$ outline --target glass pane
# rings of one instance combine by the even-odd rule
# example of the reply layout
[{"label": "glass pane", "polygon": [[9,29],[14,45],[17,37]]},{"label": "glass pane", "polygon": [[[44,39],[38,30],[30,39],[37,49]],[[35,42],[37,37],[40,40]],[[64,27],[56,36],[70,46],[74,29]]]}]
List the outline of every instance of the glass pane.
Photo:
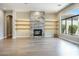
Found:
[{"label": "glass pane", "polygon": [[66,28],[67,32],[66,33],[70,35],[71,33],[72,35],[71,30],[72,32],[71,25],[72,27],[71,23],[71,20],[73,19],[70,18],[68,19],[67,20],[67,27]]},{"label": "glass pane", "polygon": [[74,17],[73,20],[73,28],[72,26],[73,32],[72,30],[73,33],[71,34],[76,35],[78,34],[78,17]]},{"label": "glass pane", "polygon": [[64,35],[66,32],[66,22],[65,21],[67,20],[62,20],[61,22],[62,22],[61,27],[61,31]]}]

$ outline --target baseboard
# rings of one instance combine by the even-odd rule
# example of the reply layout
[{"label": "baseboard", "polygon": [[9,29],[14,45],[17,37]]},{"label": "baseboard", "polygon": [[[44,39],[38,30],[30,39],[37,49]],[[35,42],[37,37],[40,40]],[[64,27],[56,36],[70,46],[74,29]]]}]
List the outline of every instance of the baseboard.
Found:
[{"label": "baseboard", "polygon": [[58,38],[60,38],[67,41],[72,43],[77,44],[79,45],[79,42],[74,41],[66,38],[60,37]]}]

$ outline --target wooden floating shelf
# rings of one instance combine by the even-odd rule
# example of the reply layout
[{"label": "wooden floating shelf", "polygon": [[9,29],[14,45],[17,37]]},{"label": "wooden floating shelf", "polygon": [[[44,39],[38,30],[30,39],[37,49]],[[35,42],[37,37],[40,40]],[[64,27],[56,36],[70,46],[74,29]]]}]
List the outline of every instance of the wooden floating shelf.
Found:
[{"label": "wooden floating shelf", "polygon": [[[31,26],[31,24],[16,24],[16,26]],[[52,25],[44,25],[47,26],[57,26],[59,25],[54,25],[50,24]]]},{"label": "wooden floating shelf", "polygon": [[[16,30],[30,30],[30,28],[16,28]],[[58,28],[53,29],[51,28],[45,28],[45,30],[58,30]]]},{"label": "wooden floating shelf", "polygon": [[46,22],[43,24],[57,24],[58,26],[58,23],[51,23],[53,22],[47,23]]},{"label": "wooden floating shelf", "polygon": [[29,29],[15,29],[19,31],[21,30],[30,31]]},{"label": "wooden floating shelf", "polygon": [[30,30],[30,28],[16,28],[16,30]]},{"label": "wooden floating shelf", "polygon": [[59,22],[57,21],[44,21],[47,22]]},{"label": "wooden floating shelf", "polygon": [[20,20],[16,20],[16,22],[40,22],[38,21],[30,21]]},{"label": "wooden floating shelf", "polygon": [[55,29],[49,28],[45,28],[45,30],[58,30],[56,27]]},{"label": "wooden floating shelf", "polygon": [[47,29],[56,29],[54,28],[44,28]]},{"label": "wooden floating shelf", "polygon": [[[20,20],[16,20],[18,23],[18,21],[22,22],[20,21],[29,22],[34,22],[36,21],[32,21]],[[57,20],[55,21],[44,21],[47,22],[59,22]]]},{"label": "wooden floating shelf", "polygon": [[16,26],[31,26],[31,24],[16,24]]},{"label": "wooden floating shelf", "polygon": [[20,20],[16,20],[16,22],[29,22],[31,21]]},{"label": "wooden floating shelf", "polygon": [[59,25],[54,25],[50,24],[52,25],[44,25],[47,26],[57,26]]},{"label": "wooden floating shelf", "polygon": [[[37,21],[16,20],[16,22],[37,22]],[[59,22],[59,21],[45,21],[45,22]],[[38,22],[40,22],[38,21]]]},{"label": "wooden floating shelf", "polygon": [[58,27],[51,27],[53,28],[44,27],[47,29],[54,29]]}]

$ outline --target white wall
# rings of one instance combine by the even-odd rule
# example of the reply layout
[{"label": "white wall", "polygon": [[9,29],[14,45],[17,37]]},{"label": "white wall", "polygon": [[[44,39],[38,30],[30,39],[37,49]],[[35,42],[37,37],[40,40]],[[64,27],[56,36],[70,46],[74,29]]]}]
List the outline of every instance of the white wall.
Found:
[{"label": "white wall", "polygon": [[0,39],[3,39],[4,37],[4,13],[1,9],[0,11]]},{"label": "white wall", "polygon": [[55,20],[56,21],[57,20],[56,17],[57,19],[56,14],[50,13],[46,13],[45,16],[45,20],[48,21],[54,21]]},{"label": "white wall", "polygon": [[13,24],[12,26],[13,26],[12,32],[13,31],[12,33],[13,37],[11,38],[15,39],[16,37],[16,25],[15,27],[16,21],[16,11],[14,9],[12,13],[13,17],[13,22],[12,20]]}]

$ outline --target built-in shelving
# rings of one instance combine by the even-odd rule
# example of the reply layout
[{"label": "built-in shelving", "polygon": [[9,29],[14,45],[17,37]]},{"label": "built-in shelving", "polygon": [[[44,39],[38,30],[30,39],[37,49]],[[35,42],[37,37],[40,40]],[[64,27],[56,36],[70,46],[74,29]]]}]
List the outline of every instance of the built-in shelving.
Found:
[{"label": "built-in shelving", "polygon": [[[35,22],[35,21],[31,21],[21,20],[16,20],[16,25],[15,23],[16,27],[16,30],[31,30],[31,22]],[[58,28],[58,23],[59,25],[58,21],[45,21],[44,24],[45,31],[53,31],[57,32]],[[36,21],[36,22],[37,22],[38,21]]]},{"label": "built-in shelving", "polygon": [[16,20],[16,25],[15,23],[16,27],[16,30],[30,30],[31,25],[30,22],[31,21],[21,20]]},{"label": "built-in shelving", "polygon": [[58,29],[58,21],[56,20],[54,21],[45,21],[45,30],[47,31],[48,30],[52,30],[57,31]]}]

